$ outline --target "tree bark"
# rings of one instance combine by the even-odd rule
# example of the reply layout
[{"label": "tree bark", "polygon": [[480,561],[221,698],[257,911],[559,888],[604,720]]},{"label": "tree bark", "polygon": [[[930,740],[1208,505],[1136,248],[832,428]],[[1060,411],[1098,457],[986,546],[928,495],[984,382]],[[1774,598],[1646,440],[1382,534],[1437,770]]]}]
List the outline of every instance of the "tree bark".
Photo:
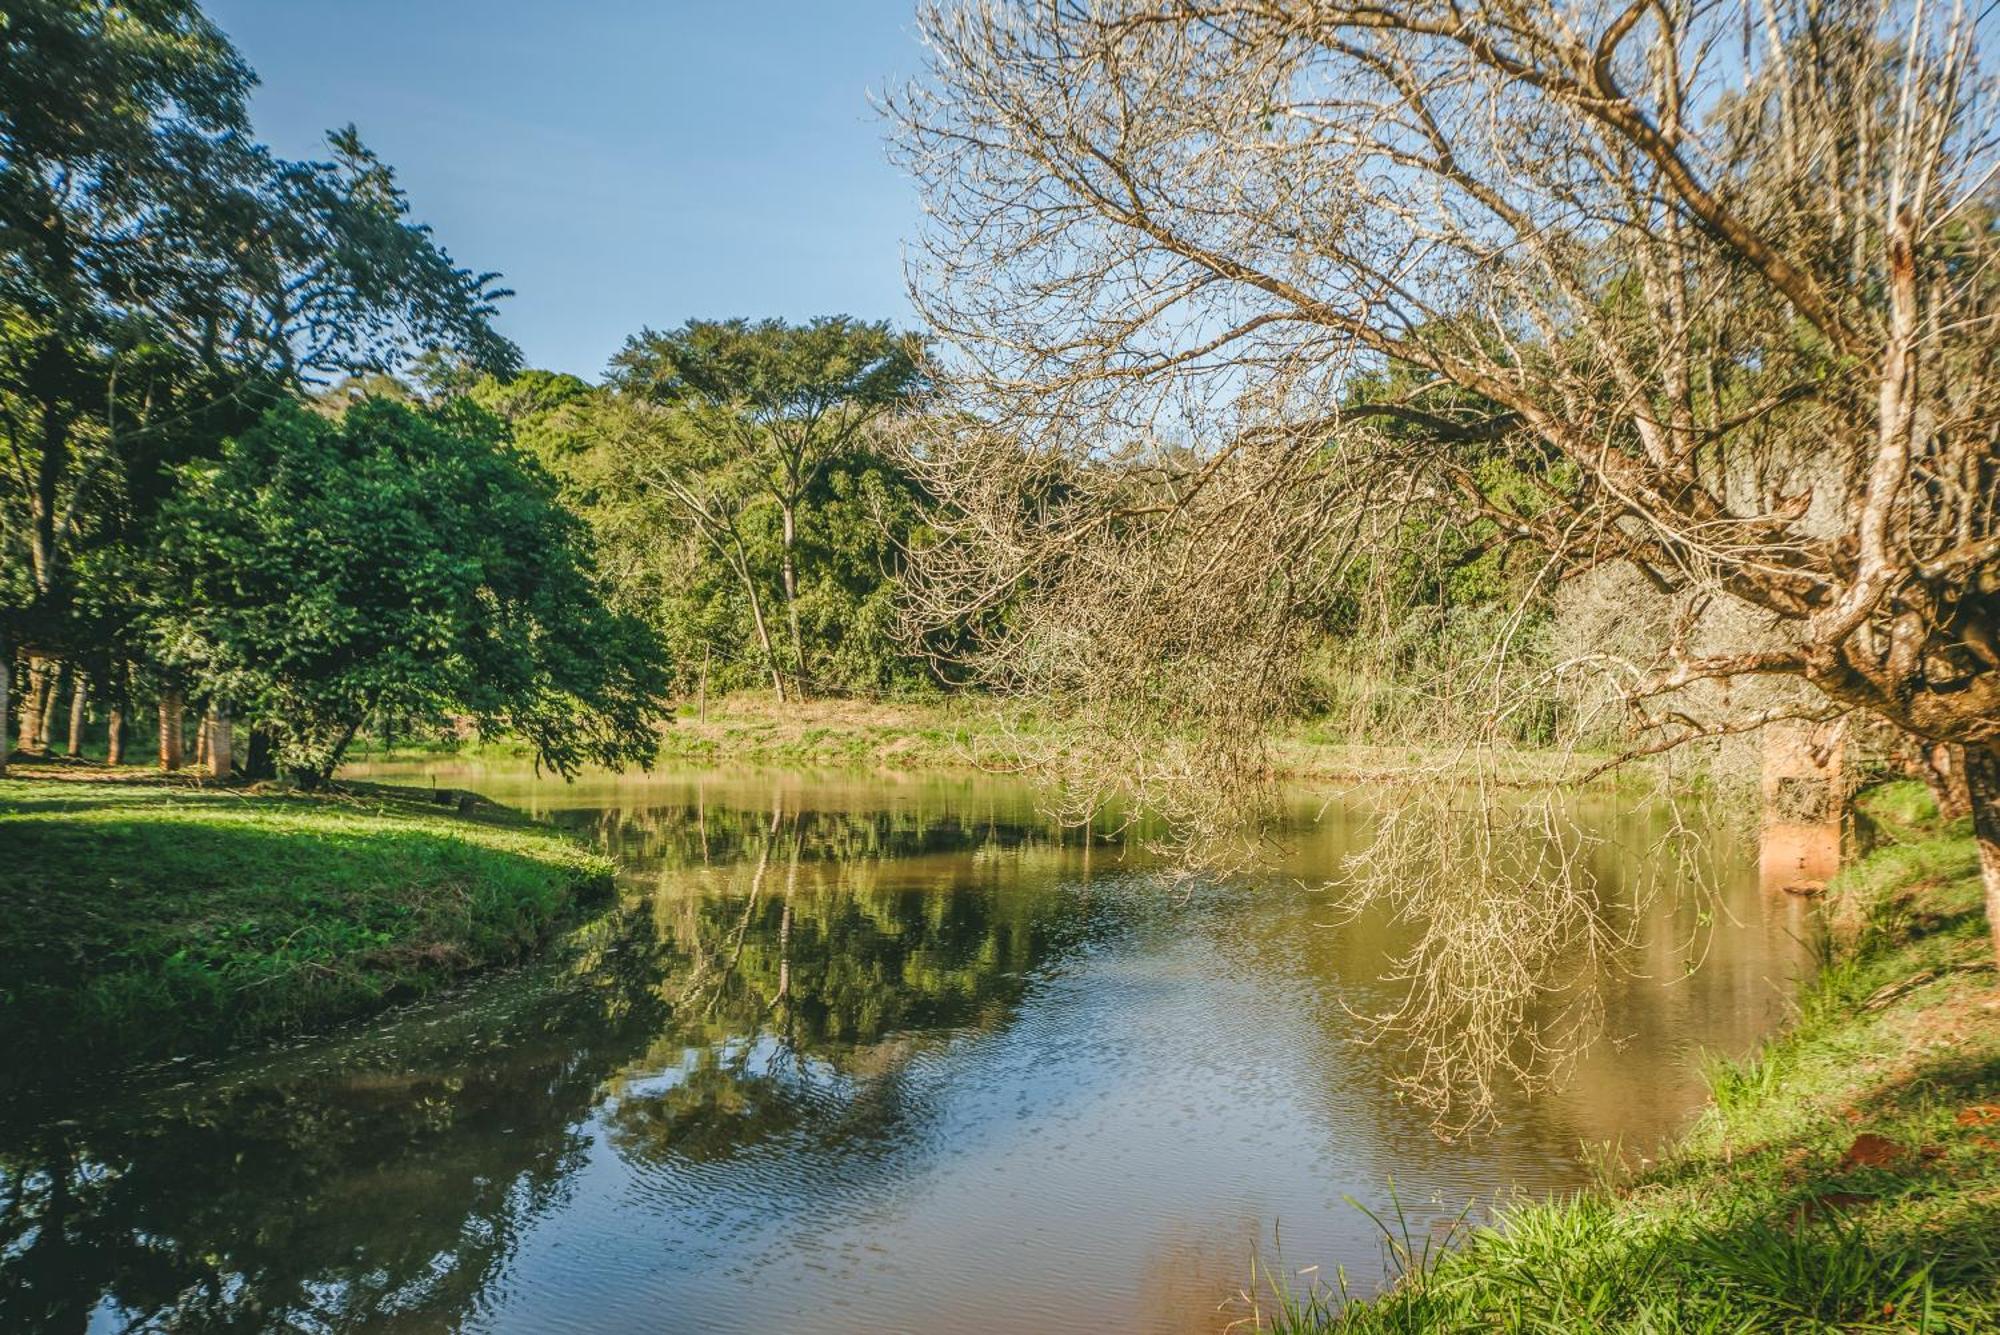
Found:
[{"label": "tree bark", "polygon": [[182,767],[185,762],[183,731],[184,697],[177,688],[162,691],[159,702],[159,765],[162,770],[171,772]]},{"label": "tree bark", "polygon": [[107,722],[107,765],[114,767],[122,765],[124,758],[125,729],[123,707],[114,706],[108,711]]},{"label": "tree bark", "polygon": [[12,684],[12,652],[4,637],[0,635],[0,778],[5,776],[11,748],[10,707]]},{"label": "tree bark", "polygon": [[70,674],[65,664],[57,662],[50,665],[47,674],[37,732],[37,751],[45,755],[53,752],[53,736],[62,687]]},{"label": "tree bark", "polygon": [[206,715],[202,723],[203,735],[204,768],[209,778],[220,780],[230,778],[232,771],[232,742],[231,727],[226,706],[214,702]]},{"label": "tree bark", "polygon": [[80,670],[74,672],[66,752],[71,758],[80,757],[82,753],[84,727],[85,723],[89,680],[87,674]]},{"label": "tree bark", "polygon": [[1970,813],[1971,801],[1966,774],[1966,748],[1955,744],[1919,742],[1920,770],[1936,801],[1941,819],[1949,821],[1958,819]]},{"label": "tree bark", "polygon": [[1996,965],[2000,965],[2000,747],[1967,747],[1965,751],[1967,785],[1971,803],[1987,918]]}]

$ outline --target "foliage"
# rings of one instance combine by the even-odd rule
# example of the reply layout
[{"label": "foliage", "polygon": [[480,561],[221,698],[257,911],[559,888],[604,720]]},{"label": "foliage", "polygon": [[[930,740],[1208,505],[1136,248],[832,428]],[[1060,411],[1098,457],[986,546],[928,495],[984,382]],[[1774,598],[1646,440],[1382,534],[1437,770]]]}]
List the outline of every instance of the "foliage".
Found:
[{"label": "foliage", "polygon": [[[611,384],[634,405],[671,411],[628,413],[628,438],[660,434],[684,447],[656,451],[625,476],[630,488],[671,508],[728,566],[750,611],[757,651],[776,691],[809,693],[822,666],[836,673],[883,666],[880,653],[864,653],[859,661],[826,638],[854,621],[863,637],[886,626],[884,609],[855,596],[852,580],[822,578],[810,592],[802,582],[835,569],[841,557],[874,556],[877,570],[886,573],[888,552],[855,553],[841,513],[858,501],[879,532],[893,534],[890,517],[866,512],[869,500],[879,509],[893,494],[867,435],[887,416],[916,406],[926,390],[922,343],[882,322],[869,324],[836,315],[795,326],[779,320],[692,321],[669,334],[644,329],[612,361]],[[782,662],[763,608],[781,605],[789,632],[790,658]],[[776,576],[775,604],[763,591]]]},{"label": "foliage", "polygon": [[335,418],[287,407],[227,443],[215,463],[186,467],[167,510],[155,628],[160,654],[252,723],[278,732],[287,762],[312,782],[326,779],[362,721],[379,711],[394,717],[468,716],[482,733],[508,727],[531,743],[542,761],[567,774],[583,763],[649,763],[656,748],[665,676],[658,642],[639,622],[603,607],[583,525],[556,503],[553,482],[510,444],[498,420],[461,403],[423,410],[368,398]]},{"label": "foliage", "polygon": [[0,668],[20,649],[89,671],[100,699],[130,694],[128,662],[148,658],[137,618],[137,575],[155,541],[159,507],[180,465],[214,456],[220,442],[317,379],[387,370],[430,348],[495,371],[512,368],[518,353],[493,327],[496,276],[460,268],[410,212],[392,173],[348,127],[328,135],[326,161],[282,160],[253,138],[245,102],[255,76],[192,0],[110,5],[91,0],[25,0],[0,15],[0,422],[11,466],[0,471]]},{"label": "foliage", "polygon": [[[454,819],[418,796],[372,791],[328,801],[281,795],[253,796],[125,782],[13,781],[0,796],[0,834],[10,854],[0,866],[0,904],[12,944],[0,969],[0,1019],[18,1053],[78,1044],[128,1057],[207,1046],[318,1024],[368,1008],[386,996],[428,990],[466,969],[516,957],[538,941],[581,897],[609,887],[610,864],[564,837],[485,812],[482,819]],[[117,913],[105,912],[106,889],[116,892]]]},{"label": "foliage", "polygon": [[[900,636],[898,602],[907,548],[922,539],[917,486],[908,471],[879,446],[874,419],[908,397],[910,371],[900,342],[883,327],[824,320],[802,327],[736,321],[648,338],[648,378],[641,384],[631,350],[614,385],[595,390],[572,378],[538,370],[474,384],[469,396],[512,423],[516,440],[562,480],[564,500],[588,519],[595,533],[614,606],[652,622],[667,645],[682,694],[804,681],[836,693],[882,694],[922,687],[930,677]],[[704,389],[699,395],[664,368],[682,355]],[[795,663],[781,653],[780,610],[797,630]],[[737,382],[762,398],[739,404],[727,395]],[[673,353],[679,339],[705,350],[703,358]],[[797,430],[790,447],[773,443],[776,435]],[[787,482],[787,467],[797,467],[798,488]]]}]

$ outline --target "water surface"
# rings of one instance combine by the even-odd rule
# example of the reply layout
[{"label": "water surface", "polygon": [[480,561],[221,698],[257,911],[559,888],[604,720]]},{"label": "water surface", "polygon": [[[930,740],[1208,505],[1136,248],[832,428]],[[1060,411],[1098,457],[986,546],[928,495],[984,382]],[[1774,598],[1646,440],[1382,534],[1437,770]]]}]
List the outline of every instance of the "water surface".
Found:
[{"label": "water surface", "polygon": [[[0,1328],[591,1331],[1216,1331],[1235,1319],[1253,1248],[1372,1287],[1384,1274],[1380,1238],[1351,1198],[1381,1212],[1394,1190],[1420,1231],[1511,1193],[1570,1189],[1586,1179],[1578,1149],[1615,1140],[1641,1153],[1681,1127],[1699,1099],[1698,1049],[1742,1050],[1779,1018],[1801,964],[1797,900],[1758,892],[1755,853],[1720,838],[1704,851],[1725,909],[1700,970],[1682,977],[1696,906],[1665,906],[1646,924],[1631,975],[1609,985],[1604,1031],[1561,1091],[1507,1103],[1499,1131],[1448,1144],[1396,1089],[1397,1051],[1355,1044],[1356,1020],[1393,1000],[1377,977],[1397,933],[1370,917],[1336,926],[1319,883],[1366,829],[1358,807],[1301,793],[1271,872],[1224,885],[1176,884],[1139,849],[1051,827],[1026,787],[987,777],[837,777],[747,773],[539,780],[520,768],[412,767],[376,776],[470,787],[588,834],[619,860],[621,897],[561,958],[473,981],[449,995],[312,1041],[133,1076],[0,1125]],[[1605,810],[1594,869],[1611,895],[1656,848],[1648,820]]]}]

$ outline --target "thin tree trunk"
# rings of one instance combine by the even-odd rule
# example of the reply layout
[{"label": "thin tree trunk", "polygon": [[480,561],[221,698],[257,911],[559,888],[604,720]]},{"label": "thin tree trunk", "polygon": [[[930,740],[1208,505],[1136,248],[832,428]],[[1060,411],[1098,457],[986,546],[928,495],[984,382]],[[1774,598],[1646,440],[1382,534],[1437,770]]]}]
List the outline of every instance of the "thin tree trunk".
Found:
[{"label": "thin tree trunk", "polygon": [[4,637],[0,635],[0,778],[5,776],[11,748],[10,710],[12,683],[12,652]]},{"label": "thin tree trunk", "polygon": [[180,769],[185,761],[183,731],[184,697],[177,688],[162,691],[159,701],[159,764],[161,769],[169,772]]},{"label": "thin tree trunk", "polygon": [[27,755],[35,755],[39,750],[37,734],[42,716],[43,698],[47,682],[47,660],[38,658],[29,658],[26,685],[20,704],[18,727],[18,750]]},{"label": "thin tree trunk", "polygon": [[88,694],[88,675],[79,669],[74,675],[67,742],[67,754],[73,758],[81,756]]},{"label": "thin tree trunk", "polygon": [[709,673],[710,669],[711,647],[704,641],[704,655],[698,687],[698,722],[706,724],[706,699]]},{"label": "thin tree trunk", "polygon": [[795,692],[802,697],[809,694],[797,600],[797,584],[795,550],[795,505],[788,500],[781,503],[782,521],[782,578],[793,658]]},{"label": "thin tree trunk", "polygon": [[206,725],[207,716],[205,710],[197,722],[194,766],[199,771],[206,771],[208,767],[209,755],[210,732]]},{"label": "thin tree trunk", "polygon": [[231,727],[226,705],[216,702],[211,704],[202,724],[203,735],[204,769],[209,778],[220,780],[230,778],[232,771],[232,742]]},{"label": "thin tree trunk", "polygon": [[760,647],[765,659],[779,703],[784,703],[787,698],[782,672],[777,663],[773,646],[764,617],[760,598],[746,562],[738,566],[738,574],[744,585],[752,613],[753,623]]},{"label": "thin tree trunk", "polygon": [[124,758],[125,729],[123,707],[114,706],[108,711],[107,724],[107,765],[114,767],[122,765]]},{"label": "thin tree trunk", "polygon": [[68,675],[66,665],[53,661],[46,670],[36,734],[36,752],[47,755],[52,752],[55,721],[61,694],[61,688]]},{"label": "thin tree trunk", "polygon": [[1987,918],[1996,964],[2000,964],[2000,749],[1987,746],[1965,748],[1966,776],[1974,823],[1976,841],[1982,877]]}]

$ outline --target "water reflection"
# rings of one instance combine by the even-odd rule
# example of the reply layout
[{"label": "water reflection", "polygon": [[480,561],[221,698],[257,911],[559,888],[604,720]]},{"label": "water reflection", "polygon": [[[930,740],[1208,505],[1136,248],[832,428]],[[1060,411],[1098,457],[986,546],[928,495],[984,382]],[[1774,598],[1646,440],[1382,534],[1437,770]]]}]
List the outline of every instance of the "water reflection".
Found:
[{"label": "water reflection", "polygon": [[[1777,1014],[1795,959],[1796,904],[1759,899],[1750,857],[1721,849],[1738,923],[1715,933],[1705,967],[1676,984],[1685,925],[1663,916],[1644,937],[1658,957],[1608,996],[1606,1034],[1562,1095],[1510,1107],[1501,1133],[1447,1147],[1393,1093],[1394,1053],[1352,1045],[1352,1012],[1383,1003],[1373,980],[1394,935],[1379,923],[1333,929],[1301,879],[1323,874],[1360,833],[1350,811],[1293,831],[1287,866],[1255,885],[1167,889],[1138,851],[1047,826],[1025,790],[985,780],[599,779],[571,788],[492,773],[444,776],[590,832],[620,857],[624,890],[617,908],[579,933],[571,954],[337,1037],[138,1079],[61,1108],[17,1109],[0,1133],[0,1329],[439,1328],[546,1330],[1220,1329],[1251,1245],[1282,1219],[1288,1259],[1375,1271],[1371,1228],[1340,1196],[1379,1202],[1392,1174],[1423,1225],[1476,1195],[1574,1185],[1579,1140],[1652,1144],[1698,1096],[1686,1062],[1696,1044],[1740,1048]],[[1643,829],[1596,854],[1614,887]]]}]

